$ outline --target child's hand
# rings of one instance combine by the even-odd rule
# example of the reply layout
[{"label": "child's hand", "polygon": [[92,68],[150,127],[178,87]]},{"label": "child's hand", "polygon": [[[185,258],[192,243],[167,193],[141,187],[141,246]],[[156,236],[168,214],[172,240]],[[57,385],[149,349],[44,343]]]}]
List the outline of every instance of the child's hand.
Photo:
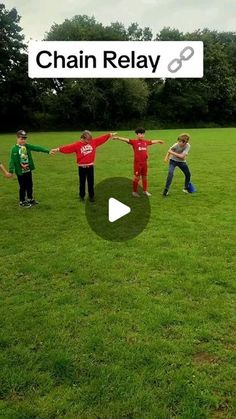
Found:
[{"label": "child's hand", "polygon": [[58,148],[54,148],[56,149],[51,149],[49,153],[50,155],[54,155],[59,151]]},{"label": "child's hand", "polygon": [[7,174],[6,172],[4,176],[7,178],[10,178],[14,175],[11,173],[7,172]]},{"label": "child's hand", "polygon": [[[117,132],[111,132],[110,135],[110,137],[114,137],[116,134],[117,136]],[[112,138],[112,139],[113,139],[114,138]]]},{"label": "child's hand", "polygon": [[21,167],[25,170],[29,169],[29,164],[27,163],[24,164],[23,162],[21,165]]},{"label": "child's hand", "polygon": [[159,145],[160,144],[164,144],[164,141],[162,140],[158,140]]}]

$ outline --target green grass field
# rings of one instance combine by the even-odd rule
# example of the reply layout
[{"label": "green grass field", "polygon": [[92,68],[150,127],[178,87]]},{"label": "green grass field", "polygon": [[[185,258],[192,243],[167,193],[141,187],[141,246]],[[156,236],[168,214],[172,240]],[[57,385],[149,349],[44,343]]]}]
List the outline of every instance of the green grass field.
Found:
[{"label": "green grass field", "polygon": [[[165,153],[181,131],[171,130],[146,132],[147,139],[164,138],[167,144],[154,146],[149,149],[149,189],[151,193],[151,219],[145,231],[133,240],[121,243],[104,241],[91,230],[87,223],[83,204],[78,201],[78,178],[74,155],[59,154],[53,157],[34,152],[36,168],[34,174],[35,196],[40,202],[39,206],[29,209],[18,208],[18,180],[0,178],[0,214],[1,218],[0,283],[0,418],[73,418],[90,419],[100,418],[215,419],[236,417],[236,362],[235,239],[235,181],[236,129],[191,129],[191,151],[188,161],[198,193],[186,195],[182,192],[183,176],[177,168],[169,197],[161,197],[168,168],[163,162]],[[128,145],[111,141],[97,150],[95,183],[111,176],[132,177],[132,149]],[[30,143],[52,147],[75,141],[81,133],[33,133],[28,139]],[[7,166],[10,147],[15,143],[15,134],[0,136],[0,160]],[[120,132],[121,135],[133,137],[132,132]]]}]

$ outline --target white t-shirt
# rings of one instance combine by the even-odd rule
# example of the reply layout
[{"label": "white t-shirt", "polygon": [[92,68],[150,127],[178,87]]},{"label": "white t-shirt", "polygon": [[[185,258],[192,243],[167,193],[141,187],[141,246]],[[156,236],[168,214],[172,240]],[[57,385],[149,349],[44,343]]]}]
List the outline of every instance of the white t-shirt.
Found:
[{"label": "white t-shirt", "polygon": [[[184,147],[182,147],[178,144],[180,143],[175,143],[171,148],[171,150],[179,154],[184,154],[185,158],[187,156],[190,149],[190,144],[188,143],[186,143]],[[176,161],[180,162],[184,162],[185,160],[182,159],[173,155],[170,155],[170,159]]]}]

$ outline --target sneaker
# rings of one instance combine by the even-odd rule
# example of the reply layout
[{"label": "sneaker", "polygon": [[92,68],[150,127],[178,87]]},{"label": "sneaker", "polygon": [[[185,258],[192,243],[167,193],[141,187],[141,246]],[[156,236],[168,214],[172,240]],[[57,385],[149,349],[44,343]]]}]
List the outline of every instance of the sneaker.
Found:
[{"label": "sneaker", "polygon": [[163,192],[163,196],[168,196],[169,194],[168,189],[165,188]]},{"label": "sneaker", "polygon": [[29,199],[26,201],[32,205],[36,205],[40,203],[36,200],[34,199],[33,199]]},{"label": "sneaker", "polygon": [[143,191],[143,194],[149,197],[152,195],[152,194],[147,191]]},{"label": "sneaker", "polygon": [[22,202],[21,200],[20,205],[21,207],[26,208],[30,208],[32,206],[29,202],[25,201]]},{"label": "sneaker", "polygon": [[141,196],[137,193],[139,192],[134,192],[133,190],[132,195],[134,197],[139,197]]},{"label": "sneaker", "polygon": [[85,202],[85,198],[83,197],[79,197],[80,202]]},{"label": "sneaker", "polygon": [[184,187],[183,192],[188,194],[190,192],[185,188]]},{"label": "sneaker", "polygon": [[91,202],[95,202],[95,198],[93,197],[89,197],[89,201]]}]

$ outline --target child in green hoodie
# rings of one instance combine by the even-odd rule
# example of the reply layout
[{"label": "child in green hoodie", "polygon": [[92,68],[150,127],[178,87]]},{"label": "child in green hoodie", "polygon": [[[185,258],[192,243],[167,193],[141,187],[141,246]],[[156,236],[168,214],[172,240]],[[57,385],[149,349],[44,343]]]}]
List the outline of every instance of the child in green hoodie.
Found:
[{"label": "child in green hoodie", "polygon": [[32,172],[35,168],[32,156],[31,151],[42,152],[49,154],[50,150],[47,148],[40,146],[31,145],[26,143],[27,135],[24,130],[19,130],[17,133],[17,144],[12,147],[9,166],[9,173],[13,174],[15,172],[18,180],[19,186],[19,192],[20,206],[24,208],[29,208],[34,205],[39,203],[33,198],[33,189]]}]

